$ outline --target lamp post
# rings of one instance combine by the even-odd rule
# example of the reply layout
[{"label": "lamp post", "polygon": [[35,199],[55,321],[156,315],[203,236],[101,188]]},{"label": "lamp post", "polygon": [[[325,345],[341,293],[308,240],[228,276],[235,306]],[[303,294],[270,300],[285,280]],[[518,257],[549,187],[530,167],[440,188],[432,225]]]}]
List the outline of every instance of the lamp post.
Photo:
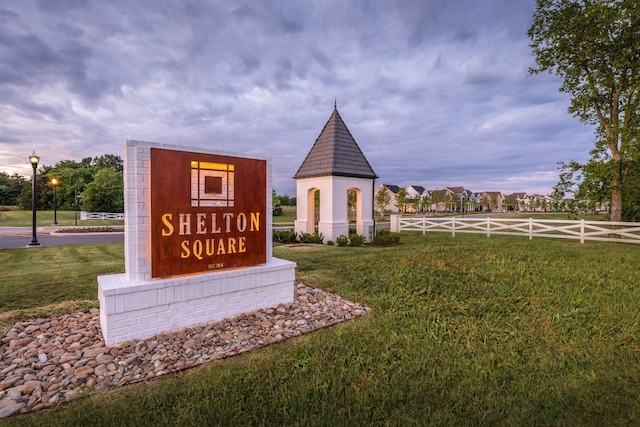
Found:
[{"label": "lamp post", "polygon": [[39,160],[39,158],[34,151],[32,155],[28,157],[33,169],[32,190],[32,239],[28,246],[41,246],[37,239],[36,232],[36,175],[37,175],[36,171]]},{"label": "lamp post", "polygon": [[54,192],[54,219],[53,226],[58,226],[57,217],[57,200],[56,191],[58,184],[59,186],[59,182],[56,177],[51,180],[51,185],[53,186]]}]

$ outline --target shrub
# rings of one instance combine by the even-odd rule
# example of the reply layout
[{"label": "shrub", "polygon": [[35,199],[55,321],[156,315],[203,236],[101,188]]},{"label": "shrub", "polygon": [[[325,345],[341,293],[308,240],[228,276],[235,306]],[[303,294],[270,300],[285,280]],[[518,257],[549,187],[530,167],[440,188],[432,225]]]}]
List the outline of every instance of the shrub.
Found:
[{"label": "shrub", "polygon": [[330,239],[327,243],[328,246],[333,246],[336,244],[331,240]]},{"label": "shrub", "polygon": [[346,247],[349,241],[349,240],[346,236],[342,235],[336,238],[336,242],[337,246],[342,247]]},{"label": "shrub", "polygon": [[296,231],[280,230],[274,230],[273,232],[273,236],[272,240],[276,242],[283,243],[292,243],[296,242],[296,238],[297,236],[295,232]]},{"label": "shrub", "polygon": [[298,235],[298,240],[303,243],[309,243],[322,244],[323,242],[323,237],[322,233],[318,234],[318,233],[309,234],[311,233],[300,233],[299,237]]},{"label": "shrub", "polygon": [[373,244],[376,245],[381,245],[379,246],[398,244],[400,240],[400,234],[396,233],[392,233],[388,230],[378,230],[375,235],[373,239]]},{"label": "shrub", "polygon": [[349,237],[342,235],[336,238],[336,242],[337,246],[342,247],[350,246],[355,247],[360,246],[364,243],[365,239],[363,236],[356,234],[350,234]]},{"label": "shrub", "polygon": [[364,236],[356,234],[352,234],[349,239],[350,243],[349,241],[350,246],[357,247],[362,246],[365,240]]}]

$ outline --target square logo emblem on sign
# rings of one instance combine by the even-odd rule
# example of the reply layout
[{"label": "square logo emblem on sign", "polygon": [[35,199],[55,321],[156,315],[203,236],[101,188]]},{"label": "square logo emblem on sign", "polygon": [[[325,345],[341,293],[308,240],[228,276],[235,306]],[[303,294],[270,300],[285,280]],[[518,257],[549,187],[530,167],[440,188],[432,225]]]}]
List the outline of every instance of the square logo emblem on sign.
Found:
[{"label": "square logo emblem on sign", "polygon": [[234,181],[235,169],[233,164],[215,163],[207,162],[191,161],[191,207],[234,207]]}]

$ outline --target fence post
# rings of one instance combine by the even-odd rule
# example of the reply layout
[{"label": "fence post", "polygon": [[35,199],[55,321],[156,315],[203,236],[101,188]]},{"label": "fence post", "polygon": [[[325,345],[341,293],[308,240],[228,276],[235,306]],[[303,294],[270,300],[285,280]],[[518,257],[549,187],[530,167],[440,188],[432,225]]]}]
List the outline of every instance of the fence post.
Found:
[{"label": "fence post", "polygon": [[580,222],[580,243],[583,244],[584,244],[584,219],[581,219]]},{"label": "fence post", "polygon": [[487,236],[489,239],[490,235],[490,227],[491,229],[490,222],[490,217],[487,217]]},{"label": "fence post", "polygon": [[398,214],[391,214],[390,217],[390,231],[393,232],[399,233],[401,231],[400,228],[400,215]]},{"label": "fence post", "polygon": [[422,223],[422,232],[424,236],[426,233],[426,217],[423,216]]},{"label": "fence post", "polygon": [[532,240],[533,234],[533,218],[529,218],[529,240]]},{"label": "fence post", "polygon": [[455,237],[455,217],[456,216],[452,217],[452,237]]}]

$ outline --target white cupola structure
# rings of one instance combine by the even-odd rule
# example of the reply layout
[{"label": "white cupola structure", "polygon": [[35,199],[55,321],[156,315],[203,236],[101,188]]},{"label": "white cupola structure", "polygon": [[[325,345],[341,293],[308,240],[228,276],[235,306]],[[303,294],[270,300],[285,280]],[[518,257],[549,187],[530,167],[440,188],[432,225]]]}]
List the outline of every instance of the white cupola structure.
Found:
[{"label": "white cupola structure", "polygon": [[297,218],[294,229],[298,233],[322,233],[325,243],[342,235],[348,236],[350,223],[355,226],[356,233],[362,235],[370,242],[373,237],[374,228],[373,207],[374,187],[377,176],[342,119],[334,102],[334,111],[295,175],[297,191]]}]

